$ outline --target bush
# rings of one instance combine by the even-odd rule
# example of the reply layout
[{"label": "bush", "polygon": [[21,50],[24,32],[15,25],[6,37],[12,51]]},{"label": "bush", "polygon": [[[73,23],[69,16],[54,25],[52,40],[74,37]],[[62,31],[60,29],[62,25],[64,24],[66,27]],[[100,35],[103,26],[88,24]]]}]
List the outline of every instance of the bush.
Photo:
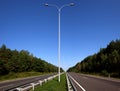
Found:
[{"label": "bush", "polygon": [[102,75],[106,77],[110,75],[109,74],[106,70],[103,70],[101,74]]}]

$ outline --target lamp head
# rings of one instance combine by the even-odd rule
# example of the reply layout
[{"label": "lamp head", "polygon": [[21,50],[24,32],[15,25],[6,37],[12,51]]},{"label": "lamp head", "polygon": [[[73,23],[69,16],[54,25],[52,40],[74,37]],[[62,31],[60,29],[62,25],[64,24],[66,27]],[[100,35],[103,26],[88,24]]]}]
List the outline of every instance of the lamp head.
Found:
[{"label": "lamp head", "polygon": [[50,5],[46,3],[45,6],[49,6]]},{"label": "lamp head", "polygon": [[74,6],[75,4],[74,3],[70,3],[70,6]]}]

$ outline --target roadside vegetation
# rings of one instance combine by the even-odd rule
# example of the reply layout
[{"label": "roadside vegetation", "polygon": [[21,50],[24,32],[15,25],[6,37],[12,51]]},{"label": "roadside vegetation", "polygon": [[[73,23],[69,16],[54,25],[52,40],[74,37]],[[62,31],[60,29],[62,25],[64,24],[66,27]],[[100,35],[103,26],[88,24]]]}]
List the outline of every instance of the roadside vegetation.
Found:
[{"label": "roadside vegetation", "polygon": [[[40,73],[40,72],[21,72],[21,73],[10,73],[6,75],[0,76],[0,81],[4,81],[4,80],[13,80],[13,79],[19,79],[19,78],[32,77],[32,76],[39,76],[40,75],[48,74],[48,73]],[[50,73],[49,74],[50,74]]]},{"label": "roadside vegetation", "polygon": [[89,56],[85,58],[85,59],[78,63],[74,66],[68,69],[69,72],[74,72],[85,73],[99,75],[110,77],[115,77],[120,78],[120,40],[115,40],[117,41],[111,41],[107,47],[105,48],[101,48],[99,52],[94,54],[94,55]]},{"label": "roadside vegetation", "polygon": [[[22,77],[26,77],[27,74],[27,76],[30,75],[36,75],[40,73],[40,74],[43,73],[47,73],[56,72],[58,71],[58,67],[45,61],[46,60],[43,60],[34,56],[26,50],[16,51],[18,50],[12,50],[8,48],[4,45],[2,45],[0,49],[0,80],[11,79]],[[63,71],[62,68],[61,71]],[[17,75],[19,74],[20,76]]]},{"label": "roadside vegetation", "polygon": [[43,84],[42,86],[36,87],[34,91],[67,91],[67,85],[66,78],[66,74],[62,74],[61,76],[61,80],[59,84],[58,79],[58,77],[54,78],[53,80],[49,81],[48,82]]}]

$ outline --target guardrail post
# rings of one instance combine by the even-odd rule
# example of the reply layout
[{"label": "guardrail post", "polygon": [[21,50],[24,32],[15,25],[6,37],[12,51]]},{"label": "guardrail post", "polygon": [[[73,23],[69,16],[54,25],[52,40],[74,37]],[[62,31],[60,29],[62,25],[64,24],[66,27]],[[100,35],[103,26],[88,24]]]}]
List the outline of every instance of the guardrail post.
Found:
[{"label": "guardrail post", "polygon": [[42,81],[40,80],[39,79],[39,84],[42,85]]},{"label": "guardrail post", "polygon": [[47,81],[47,79],[44,79],[45,84]]},{"label": "guardrail post", "polygon": [[34,91],[35,86],[34,82],[33,84],[32,82],[31,84]]}]

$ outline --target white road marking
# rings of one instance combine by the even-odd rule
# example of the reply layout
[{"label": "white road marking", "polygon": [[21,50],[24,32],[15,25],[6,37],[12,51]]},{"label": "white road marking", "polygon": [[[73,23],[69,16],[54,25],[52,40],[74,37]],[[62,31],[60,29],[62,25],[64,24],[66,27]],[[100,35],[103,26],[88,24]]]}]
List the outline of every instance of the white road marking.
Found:
[{"label": "white road marking", "polygon": [[84,91],[86,91],[75,79],[71,76],[69,75],[72,80]]}]

